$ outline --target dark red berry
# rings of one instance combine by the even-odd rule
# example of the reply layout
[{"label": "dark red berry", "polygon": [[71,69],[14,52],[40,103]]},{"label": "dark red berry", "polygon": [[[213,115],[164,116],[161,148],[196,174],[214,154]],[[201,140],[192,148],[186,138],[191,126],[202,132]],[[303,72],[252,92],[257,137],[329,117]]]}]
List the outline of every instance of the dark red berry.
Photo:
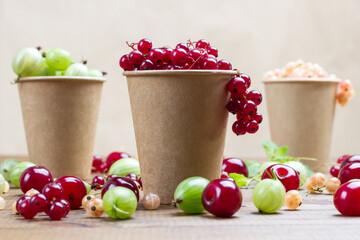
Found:
[{"label": "dark red berry", "polygon": [[137,67],[140,66],[140,65],[143,61],[144,60],[144,56],[141,52],[137,50],[133,50],[133,51],[129,53],[129,63]]},{"label": "dark red berry", "polygon": [[145,59],[141,64],[139,68],[141,70],[153,70],[155,68],[153,62],[148,59]]},{"label": "dark red berry", "polygon": [[244,79],[246,83],[247,88],[249,88],[251,84],[251,79],[248,75],[244,73],[240,73],[240,78]]},{"label": "dark red berry", "polygon": [[210,44],[207,40],[203,39],[199,40],[196,44],[196,48],[201,49],[207,49],[210,45]]},{"label": "dark red berry", "polygon": [[36,194],[30,198],[30,206],[35,209],[38,213],[45,211],[48,207],[48,201],[45,195],[40,193],[38,194]]},{"label": "dark red berry", "polygon": [[210,45],[207,49],[208,54],[213,55],[216,59],[218,56],[218,49],[215,47],[211,46]]},{"label": "dark red berry", "polygon": [[259,113],[255,113],[257,114],[251,116],[252,120],[255,120],[259,125],[263,120],[263,118],[261,114]]},{"label": "dark red berry", "polygon": [[230,100],[226,106],[227,111],[234,114],[241,113],[242,109],[242,103],[238,100],[231,100],[231,102]]},{"label": "dark red berry", "polygon": [[19,181],[21,190],[25,193],[32,188],[37,190],[41,192],[44,186],[49,183],[53,182],[53,178],[51,174],[46,168],[38,166],[34,166],[34,167],[27,168],[22,174]]},{"label": "dark red berry", "polygon": [[237,135],[244,135],[246,132],[246,126],[244,122],[240,121],[236,121],[232,126],[232,128],[233,132]]},{"label": "dark red berry", "polygon": [[257,132],[259,127],[257,122],[254,120],[250,121],[249,121],[246,126],[246,132],[252,134],[256,132]]},{"label": "dark red berry", "polygon": [[171,58],[172,63],[175,65],[181,66],[185,65],[187,58],[188,55],[187,54],[186,50],[180,48],[172,51]]},{"label": "dark red berry", "polygon": [[245,80],[239,77],[234,77],[228,82],[227,87],[228,90],[232,96],[238,96],[244,94],[246,90],[247,89]]},{"label": "dark red berry", "polygon": [[173,50],[170,48],[164,47],[166,48],[162,48],[164,54],[164,58],[163,60],[164,64],[171,64],[171,54]]},{"label": "dark red berry", "polygon": [[226,60],[222,60],[218,61],[218,69],[221,70],[232,70],[232,66],[230,62]]},{"label": "dark red berry", "polygon": [[163,63],[164,59],[164,51],[162,49],[156,48],[154,49],[153,49],[148,53],[147,58],[148,59],[155,65],[161,65]]},{"label": "dark red berry", "polygon": [[253,90],[248,93],[247,94],[246,99],[249,100],[253,101],[256,105],[259,105],[262,101],[262,95],[259,91],[255,90]]},{"label": "dark red berry", "polygon": [[252,116],[250,115],[256,114],[257,110],[257,108],[256,104],[252,101],[249,100],[244,103],[243,107],[242,111],[243,109],[244,114],[248,115]]},{"label": "dark red berry", "polygon": [[140,52],[145,55],[150,52],[151,48],[152,48],[152,44],[151,40],[150,40],[146,38],[145,38],[141,40],[140,40],[137,47]]},{"label": "dark red berry", "polygon": [[60,202],[64,205],[65,209],[65,215],[62,217],[66,217],[70,211],[71,207],[69,202],[67,200],[63,199],[61,199]]},{"label": "dark red berry", "polygon": [[124,152],[114,152],[110,153],[107,157],[106,162],[108,169],[112,166],[113,163],[120,159],[125,158],[129,158],[131,157],[128,153]]},{"label": "dark red berry", "polygon": [[35,217],[37,213],[36,209],[31,207],[30,204],[30,199],[26,199],[22,201],[21,202],[18,207],[18,211],[20,215],[24,217],[26,219],[31,219]]},{"label": "dark red berry", "polygon": [[53,202],[52,202],[49,209],[47,213],[49,217],[53,220],[59,220],[65,216],[66,214],[66,209],[64,205],[60,202],[59,201],[55,201]]},{"label": "dark red berry", "polygon": [[119,63],[120,67],[126,71],[130,71],[134,70],[134,67],[131,63],[130,65],[128,54],[124,55],[120,58]]},{"label": "dark red berry", "polygon": [[216,70],[218,68],[217,66],[217,62],[215,58],[208,57],[203,60],[201,68],[204,69],[212,70]]},{"label": "dark red berry", "polygon": [[43,193],[46,197],[48,201],[53,201],[57,200],[57,201],[63,198],[64,198],[64,191],[60,184],[54,183],[50,183],[46,185],[45,186],[42,191],[42,195]]},{"label": "dark red berry", "polygon": [[177,44],[178,45],[174,48],[177,49],[181,49],[179,48],[186,50],[184,51],[189,52],[189,47],[184,43],[181,43]]},{"label": "dark red berry", "polygon": [[96,190],[100,190],[101,189],[105,182],[104,178],[101,176],[95,176],[92,181],[92,185],[96,186],[95,188]]}]

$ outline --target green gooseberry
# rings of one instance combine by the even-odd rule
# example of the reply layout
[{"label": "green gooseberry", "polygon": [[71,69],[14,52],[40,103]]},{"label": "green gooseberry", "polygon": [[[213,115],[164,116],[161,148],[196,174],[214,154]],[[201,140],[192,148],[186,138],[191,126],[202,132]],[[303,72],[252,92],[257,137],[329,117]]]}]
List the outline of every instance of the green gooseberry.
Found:
[{"label": "green gooseberry", "polygon": [[112,174],[116,175],[120,177],[126,177],[127,174],[133,173],[137,175],[140,175],[140,170],[139,161],[133,158],[123,158],[119,160],[118,160],[110,167],[109,171],[109,175],[113,175]]},{"label": "green gooseberry", "polygon": [[137,198],[134,192],[131,190],[125,187],[115,187],[110,189],[104,194],[103,199],[103,206],[104,210],[111,218],[116,219],[126,219],[130,217],[134,212],[136,210],[137,204]]},{"label": "green gooseberry", "polygon": [[252,195],[252,200],[257,209],[262,213],[273,213],[279,210],[282,206],[284,204],[286,191],[284,186],[279,180],[275,179],[264,179],[257,184],[253,190]]},{"label": "green gooseberry", "polygon": [[184,211],[185,213],[192,214],[199,214],[205,210],[202,204],[202,195],[203,191],[210,181],[202,177],[191,177],[182,181],[177,187],[174,194],[174,201],[177,207]]},{"label": "green gooseberry", "polygon": [[22,173],[28,168],[33,166],[37,166],[34,163],[30,162],[20,162],[11,169],[10,174],[10,180],[16,187],[20,187],[19,179],[20,179]]},{"label": "green gooseberry", "polygon": [[6,181],[9,181],[10,179],[10,173],[12,168],[19,163],[19,160],[13,159],[5,159],[0,165],[0,174],[2,174]]}]

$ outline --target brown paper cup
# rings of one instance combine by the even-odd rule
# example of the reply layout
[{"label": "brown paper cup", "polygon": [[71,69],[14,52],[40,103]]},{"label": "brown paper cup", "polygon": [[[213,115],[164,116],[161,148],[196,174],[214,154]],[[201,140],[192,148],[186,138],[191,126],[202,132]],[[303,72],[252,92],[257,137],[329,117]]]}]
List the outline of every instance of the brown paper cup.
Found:
[{"label": "brown paper cup", "polygon": [[137,147],[140,163],[140,168],[145,194],[151,192],[159,195],[162,204],[170,204],[173,198],[174,191],[179,183],[188,177],[199,176],[212,180],[220,176],[226,132],[228,114],[225,108],[229,98],[226,88],[226,83],[237,73],[233,71],[187,70],[175,70],[167,71],[157,70],[155,71],[141,71],[123,72],[127,79],[129,93]]},{"label": "brown paper cup", "polygon": [[54,177],[58,177],[64,175],[74,175],[83,179],[87,179],[90,177],[94,144],[101,95],[104,79],[85,77],[31,77],[19,79],[18,86],[26,135],[28,149],[30,161],[42,166],[47,167]]},{"label": "brown paper cup", "polygon": [[335,79],[282,79],[280,80],[270,80],[264,81],[270,125],[271,139],[279,145],[285,145],[289,147],[289,155],[296,157],[307,157],[316,158],[318,161],[306,161],[312,170],[317,171],[324,172],[328,171],[331,140],[336,100],[335,102],[337,86],[340,81]]}]

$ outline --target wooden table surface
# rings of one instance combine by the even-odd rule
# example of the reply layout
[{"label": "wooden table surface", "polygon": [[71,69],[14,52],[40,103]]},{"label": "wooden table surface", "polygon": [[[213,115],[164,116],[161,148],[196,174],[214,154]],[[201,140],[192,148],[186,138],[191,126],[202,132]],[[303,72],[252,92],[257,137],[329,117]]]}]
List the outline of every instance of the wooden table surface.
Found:
[{"label": "wooden table surface", "polygon": [[95,219],[88,217],[84,209],[72,210],[67,217],[59,221],[51,221],[46,215],[41,214],[32,220],[26,220],[12,212],[11,207],[12,203],[23,194],[19,189],[12,187],[8,193],[2,195],[6,201],[6,206],[4,210],[0,210],[0,240],[22,239],[26,240],[71,239],[118,239],[122,240],[129,239],[133,240],[152,239],[208,239],[259,239],[263,240],[268,239],[327,239],[360,239],[360,218],[354,217],[344,217],[339,214],[332,203],[332,195],[324,194],[315,194],[307,196],[305,191],[301,191],[303,198],[303,204],[295,211],[287,210],[284,205],[276,214],[260,214],[251,201],[251,195],[252,189],[242,189],[244,200],[241,208],[237,214],[231,218],[226,219],[216,218],[207,213],[199,215],[186,215],[179,209],[169,206],[162,206],[156,211],[144,210],[140,204],[137,210],[129,220],[112,220],[105,214],[100,218]]}]

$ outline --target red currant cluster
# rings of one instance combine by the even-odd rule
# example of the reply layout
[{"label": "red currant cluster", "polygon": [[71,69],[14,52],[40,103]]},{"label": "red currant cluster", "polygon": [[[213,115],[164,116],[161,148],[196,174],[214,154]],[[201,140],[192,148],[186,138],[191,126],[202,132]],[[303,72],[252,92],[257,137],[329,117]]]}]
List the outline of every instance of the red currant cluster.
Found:
[{"label": "red currant cluster", "polygon": [[107,173],[110,168],[114,162],[120,159],[125,158],[129,158],[131,157],[128,153],[124,152],[111,152],[107,157],[105,163],[102,158],[102,157],[98,155],[94,155],[93,157],[92,166],[92,173]]},{"label": "red currant cluster", "polygon": [[262,122],[263,118],[261,114],[257,112],[257,107],[262,101],[262,96],[260,92],[255,90],[248,92],[247,91],[251,84],[251,80],[249,76],[243,73],[239,73],[233,78],[229,81],[227,85],[227,89],[231,95],[231,99],[226,107],[229,112],[236,114],[237,120],[232,127],[233,132],[238,135],[243,135],[246,133],[250,133],[252,134],[258,131],[259,125]]},{"label": "red currant cluster", "polygon": [[152,42],[148,39],[144,38],[137,43],[127,44],[134,50],[127,54],[122,56],[119,61],[120,67],[126,71],[139,70],[167,70],[188,69],[227,70],[231,70],[232,66],[230,62],[226,60],[217,60],[218,54],[218,49],[210,45],[209,41],[202,39],[196,42],[191,42],[189,39],[187,43],[180,43],[176,45],[175,49],[168,47],[152,48]]},{"label": "red currant cluster", "polygon": [[76,177],[72,176],[64,176],[60,177],[55,180],[53,179],[51,174],[46,168],[35,166],[29,168],[24,171],[20,178],[20,188],[25,195],[21,197],[14,203],[13,208],[14,212],[19,214],[26,219],[32,219],[38,214],[44,212],[53,220],[59,220],[67,215],[71,209],[80,208],[82,199],[87,193],[87,189],[83,181]]}]

